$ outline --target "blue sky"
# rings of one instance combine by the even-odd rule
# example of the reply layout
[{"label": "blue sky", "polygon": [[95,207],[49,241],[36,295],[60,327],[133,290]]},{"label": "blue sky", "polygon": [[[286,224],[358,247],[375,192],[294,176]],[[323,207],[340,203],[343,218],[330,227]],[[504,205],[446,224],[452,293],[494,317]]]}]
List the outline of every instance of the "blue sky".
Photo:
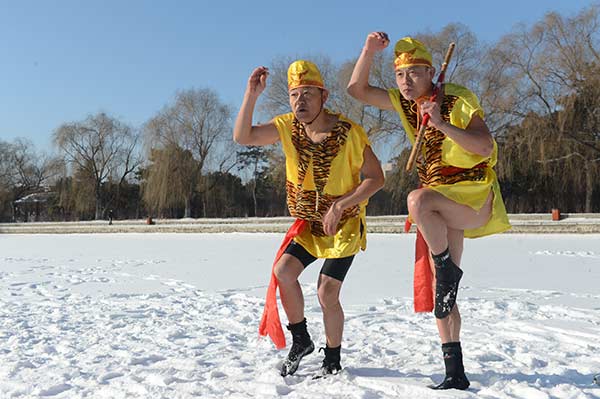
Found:
[{"label": "blue sky", "polygon": [[217,91],[223,101],[237,108],[241,101],[248,75],[255,66],[266,65],[277,56],[309,54],[326,54],[336,61],[344,61],[357,56],[368,33],[375,30],[387,31],[392,40],[417,32],[436,31],[451,22],[461,22],[474,32],[481,41],[494,42],[520,22],[531,25],[550,11],[573,15],[593,2],[580,0],[430,1],[314,1],[290,2],[282,0],[244,1],[72,1],[0,1],[0,39],[2,55],[0,66],[0,139],[10,141],[17,137],[29,138],[39,149],[51,151],[51,133],[62,123],[84,119],[88,115],[103,111],[133,126],[139,126],[172,100],[176,91],[182,89],[208,87]]}]

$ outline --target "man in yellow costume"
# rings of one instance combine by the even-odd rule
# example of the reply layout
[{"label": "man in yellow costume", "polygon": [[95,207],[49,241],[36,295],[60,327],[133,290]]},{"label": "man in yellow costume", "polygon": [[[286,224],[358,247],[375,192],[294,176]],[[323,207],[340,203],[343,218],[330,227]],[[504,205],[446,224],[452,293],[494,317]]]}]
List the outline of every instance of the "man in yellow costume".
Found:
[{"label": "man in yellow costume", "polygon": [[[410,218],[418,225],[417,260],[415,267],[415,311],[429,311],[433,308],[442,345],[446,375],[441,383],[431,388],[438,389],[468,389],[469,382],[464,372],[460,339],[461,318],[456,302],[459,282],[463,273],[459,267],[462,254],[464,237],[473,238],[501,232],[510,228],[500,190],[493,167],[497,160],[497,145],[483,119],[483,111],[476,96],[466,88],[450,83],[444,84],[437,101],[430,101],[434,86],[432,80],[435,74],[431,55],[422,43],[408,36],[396,42],[394,63],[397,88],[386,90],[369,84],[369,74],[374,55],[387,47],[390,41],[384,32],[372,32],[367,38],[348,85],[349,94],[367,104],[386,110],[393,110],[398,113],[406,133],[413,144],[423,116],[429,114],[430,118],[424,139],[424,144],[418,155],[417,168],[421,186],[408,195],[407,201]],[[427,265],[423,274],[418,265]],[[422,257],[418,248],[424,249]]]},{"label": "man in yellow costume", "polygon": [[290,229],[275,261],[262,320],[259,329],[261,335],[269,335],[279,349],[285,347],[285,337],[282,330],[277,309],[276,290],[278,285],[283,307],[287,316],[293,341],[291,348],[281,368],[281,376],[294,374],[302,357],[314,351],[314,345],[308,332],[304,311],[304,300],[298,277],[309,264],[320,258],[325,258],[318,280],[318,297],[323,313],[326,339],[321,374],[335,374],[341,370],[340,356],[344,319],[344,315],[339,299],[342,283],[356,253],[366,248],[365,207],[369,198],[383,186],[384,179],[382,170],[363,129],[343,115],[331,112],[324,107],[328,94],[316,64],[299,59],[290,65],[288,71],[288,94],[292,112],[277,116],[266,124],[252,125],[253,113],[257,99],[266,87],[268,68],[258,67],[250,75],[242,104],[234,126],[234,141],[244,145],[269,145],[280,141],[286,158],[286,182],[288,210],[297,220]]}]

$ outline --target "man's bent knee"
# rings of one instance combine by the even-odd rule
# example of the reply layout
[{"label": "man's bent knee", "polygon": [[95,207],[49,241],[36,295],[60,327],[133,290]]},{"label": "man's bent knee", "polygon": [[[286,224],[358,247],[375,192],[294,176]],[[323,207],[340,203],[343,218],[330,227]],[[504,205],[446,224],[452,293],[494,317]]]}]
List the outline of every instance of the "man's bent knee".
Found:
[{"label": "man's bent knee", "polygon": [[419,190],[414,190],[409,193],[407,197],[407,206],[409,213],[413,215],[417,213],[418,209],[417,210],[419,196],[420,196]]},{"label": "man's bent knee", "polygon": [[423,212],[427,212],[430,208],[430,201],[427,199],[431,197],[428,189],[418,189],[411,191],[407,197],[407,205],[409,213],[414,217],[418,218]]}]

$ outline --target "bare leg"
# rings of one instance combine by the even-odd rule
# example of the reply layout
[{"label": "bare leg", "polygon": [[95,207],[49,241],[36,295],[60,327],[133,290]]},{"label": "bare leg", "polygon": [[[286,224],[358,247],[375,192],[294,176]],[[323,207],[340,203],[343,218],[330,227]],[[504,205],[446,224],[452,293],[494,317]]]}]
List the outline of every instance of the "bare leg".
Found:
[{"label": "bare leg", "polygon": [[489,219],[492,213],[493,193],[491,192],[482,208],[478,212],[465,205],[458,204],[429,188],[425,188],[410,192],[408,200],[409,212],[419,227],[429,247],[432,254],[441,255],[448,249],[451,262],[445,257],[435,258],[439,263],[436,267],[432,260],[433,275],[440,279],[437,284],[434,277],[434,295],[436,322],[442,345],[446,375],[441,383],[432,387],[437,390],[444,389],[467,389],[470,384],[464,372],[464,368],[460,340],[461,318],[457,304],[450,304],[455,298],[458,285],[462,272],[457,268],[460,264],[463,248],[464,230],[483,226]]},{"label": "bare leg", "polygon": [[314,345],[306,328],[306,322],[304,316],[304,300],[302,291],[298,279],[304,268],[301,262],[294,256],[284,253],[275,267],[274,272],[279,284],[281,301],[287,316],[289,324],[288,328],[292,335],[292,345],[288,354],[282,365],[280,373],[283,376],[294,374],[297,369],[302,358],[314,351]]},{"label": "bare leg", "polygon": [[275,275],[278,281],[281,301],[289,323],[294,324],[298,323],[304,320],[304,300],[302,291],[298,279],[304,268],[301,262],[294,256],[284,253],[275,267]]},{"label": "bare leg", "polygon": [[478,212],[466,205],[459,204],[428,188],[422,188],[411,192],[407,199],[409,213],[418,226],[432,253],[437,254],[441,253],[449,246],[448,239],[448,228],[459,230],[475,228],[482,226],[488,221],[491,215],[493,194],[491,191],[484,205]]},{"label": "bare leg", "polygon": [[[451,259],[459,267],[463,249],[463,230],[482,226],[490,219],[492,209],[493,193],[489,194],[487,201],[478,212],[468,206],[459,204],[428,188],[421,188],[410,193],[407,200],[410,215],[417,224],[432,253],[439,254],[449,248]],[[460,341],[461,316],[456,304],[449,315],[443,319],[437,319],[436,322],[442,343]],[[430,259],[433,275],[435,276],[434,262]],[[434,280],[434,294],[435,292],[435,279]]]},{"label": "bare leg", "polygon": [[344,320],[344,313],[339,299],[339,295],[341,290],[342,282],[336,279],[320,273],[318,281],[318,297],[323,313],[323,318],[325,329],[326,339],[328,347],[332,348],[340,346],[342,340]]},{"label": "bare leg", "polygon": [[[460,342],[461,318],[457,303],[447,318],[441,319],[436,319],[438,330],[442,343],[453,342]],[[456,265],[460,267],[461,256],[462,258],[464,236],[463,235],[463,230],[459,230],[448,228],[448,234],[447,236],[451,258]],[[430,254],[430,263],[434,277],[433,284],[433,290],[435,293],[435,269],[433,260]]]}]

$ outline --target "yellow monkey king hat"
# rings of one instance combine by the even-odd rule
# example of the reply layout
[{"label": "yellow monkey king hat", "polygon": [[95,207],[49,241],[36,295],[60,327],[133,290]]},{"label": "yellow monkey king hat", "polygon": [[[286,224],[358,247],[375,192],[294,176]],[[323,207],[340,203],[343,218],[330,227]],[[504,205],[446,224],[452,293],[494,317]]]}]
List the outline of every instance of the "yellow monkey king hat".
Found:
[{"label": "yellow monkey king hat", "polygon": [[298,60],[289,65],[288,71],[288,91],[299,87],[312,86],[324,89],[323,79],[317,66],[313,62],[302,60]]},{"label": "yellow monkey king hat", "polygon": [[413,66],[432,66],[432,57],[430,53],[423,44],[419,41],[410,37],[405,37],[397,41],[394,50],[395,55],[394,64],[396,70],[402,68]]}]

